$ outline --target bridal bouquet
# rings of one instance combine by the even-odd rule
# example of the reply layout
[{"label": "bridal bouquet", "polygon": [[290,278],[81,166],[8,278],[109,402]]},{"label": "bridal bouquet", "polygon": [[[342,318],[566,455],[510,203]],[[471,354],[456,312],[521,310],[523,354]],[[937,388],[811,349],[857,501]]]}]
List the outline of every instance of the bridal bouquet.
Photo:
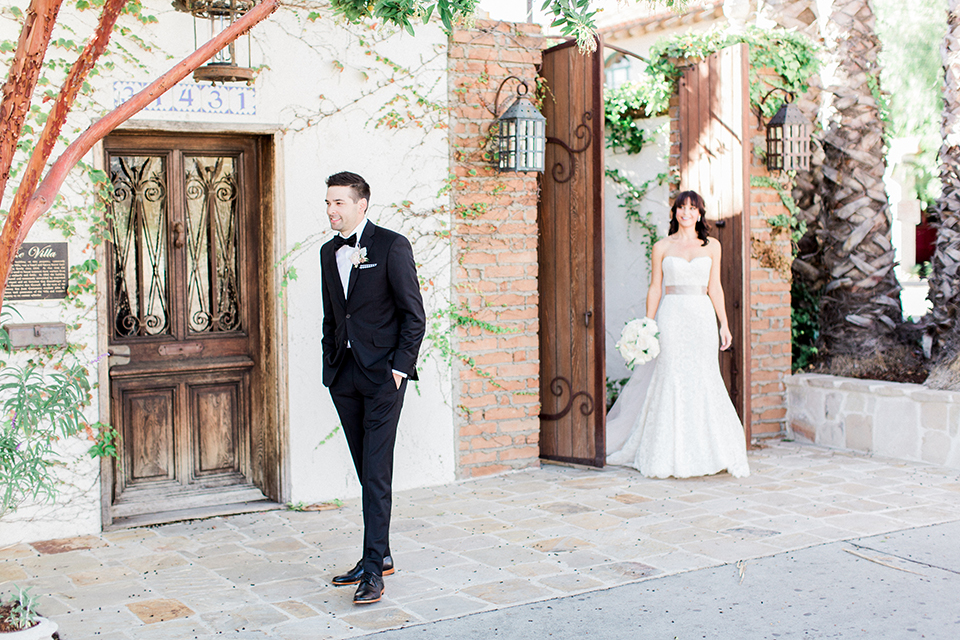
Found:
[{"label": "bridal bouquet", "polygon": [[658,328],[655,321],[649,318],[629,320],[622,331],[620,340],[616,343],[616,347],[626,362],[627,366],[632,368],[636,365],[648,362],[657,356],[660,351],[658,339]]}]

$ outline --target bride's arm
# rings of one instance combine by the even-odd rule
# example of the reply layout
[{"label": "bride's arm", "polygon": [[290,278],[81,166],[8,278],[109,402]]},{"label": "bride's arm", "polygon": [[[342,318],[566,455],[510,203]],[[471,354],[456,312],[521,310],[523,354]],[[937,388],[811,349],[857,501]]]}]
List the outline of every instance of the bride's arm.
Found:
[{"label": "bride's arm", "polygon": [[721,247],[718,240],[711,238],[710,245],[712,261],[711,272],[708,287],[708,294],[713,304],[720,326],[720,332],[721,350],[727,350],[732,344],[732,335],[729,329],[728,321],[725,309],[725,300],[720,278]]},{"label": "bride's arm", "polygon": [[662,262],[664,254],[664,246],[661,241],[654,244],[652,252],[651,269],[651,280],[648,291],[646,301],[646,318],[654,319],[659,306],[662,290]]}]

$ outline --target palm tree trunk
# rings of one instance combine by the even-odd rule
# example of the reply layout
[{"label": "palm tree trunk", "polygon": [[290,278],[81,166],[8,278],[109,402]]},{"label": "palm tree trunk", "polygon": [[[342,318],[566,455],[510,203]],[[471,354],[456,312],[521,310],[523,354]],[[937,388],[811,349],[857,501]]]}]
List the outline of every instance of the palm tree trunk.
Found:
[{"label": "palm tree trunk", "polygon": [[939,388],[957,388],[960,353],[960,328],[957,324],[960,313],[960,201],[960,85],[960,0],[949,0],[947,30],[941,48],[944,77],[942,88],[944,106],[941,124],[942,143],[939,154],[942,193],[936,205],[939,221],[928,296],[932,303],[927,334],[924,338],[924,349],[928,356],[935,354],[938,360],[926,384]]},{"label": "palm tree trunk", "polygon": [[894,330],[902,320],[898,283],[894,273],[894,253],[891,238],[891,216],[882,177],[885,169],[883,128],[876,97],[879,93],[879,40],[874,30],[875,17],[869,0],[834,0],[824,35],[825,50],[835,65],[834,77],[824,80],[823,143],[822,224],[823,265],[829,271],[821,306],[821,334],[825,357],[845,356],[858,359],[878,353],[879,348],[895,343]]}]

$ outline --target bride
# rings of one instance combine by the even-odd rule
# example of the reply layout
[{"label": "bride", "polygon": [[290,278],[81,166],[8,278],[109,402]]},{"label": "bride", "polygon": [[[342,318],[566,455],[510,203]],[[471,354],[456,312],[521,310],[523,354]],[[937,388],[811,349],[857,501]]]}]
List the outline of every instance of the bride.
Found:
[{"label": "bride", "polygon": [[721,378],[716,348],[724,351],[732,345],[720,279],[721,246],[718,240],[707,236],[704,200],[695,191],[683,191],[672,205],[669,235],[653,245],[652,276],[646,302],[646,317],[658,315],[660,357],[637,368],[607,417],[607,464],[632,466],[648,477],[687,477],[713,474],[725,470],[735,477],[749,476],[743,428]]}]

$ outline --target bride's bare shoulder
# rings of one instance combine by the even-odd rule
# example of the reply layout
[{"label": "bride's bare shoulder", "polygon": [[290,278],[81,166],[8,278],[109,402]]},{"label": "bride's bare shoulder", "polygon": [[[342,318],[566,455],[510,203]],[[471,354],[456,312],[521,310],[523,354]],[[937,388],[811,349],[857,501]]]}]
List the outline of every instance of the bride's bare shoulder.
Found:
[{"label": "bride's bare shoulder", "polygon": [[652,252],[654,256],[662,255],[666,251],[668,246],[672,244],[672,240],[668,237],[659,240],[654,243],[652,248]]}]

